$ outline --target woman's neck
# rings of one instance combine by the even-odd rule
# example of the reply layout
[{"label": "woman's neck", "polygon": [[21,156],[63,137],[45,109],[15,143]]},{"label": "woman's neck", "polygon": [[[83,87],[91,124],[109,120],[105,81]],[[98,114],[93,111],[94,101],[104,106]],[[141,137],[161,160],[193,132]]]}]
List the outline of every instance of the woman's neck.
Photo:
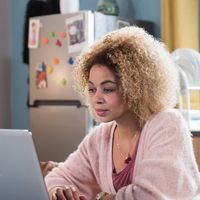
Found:
[{"label": "woman's neck", "polygon": [[136,134],[140,131],[139,124],[138,124],[136,119],[131,114],[127,116],[122,119],[118,120],[116,120],[117,128],[116,126],[116,131],[119,136],[120,134],[120,137],[132,138]]}]

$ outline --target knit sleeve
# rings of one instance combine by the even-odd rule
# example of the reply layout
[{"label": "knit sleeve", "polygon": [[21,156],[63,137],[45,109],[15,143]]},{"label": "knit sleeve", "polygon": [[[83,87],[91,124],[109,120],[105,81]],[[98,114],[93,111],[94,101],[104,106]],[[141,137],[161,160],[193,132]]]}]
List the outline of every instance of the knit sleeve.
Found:
[{"label": "knit sleeve", "polygon": [[138,155],[135,173],[134,175],[133,184],[122,188],[117,192],[116,200],[124,199],[143,200],[156,200],[179,199],[183,200],[194,199],[200,194],[200,183],[197,165],[194,156],[190,133],[182,117],[178,114],[174,112],[162,112],[158,114],[146,124],[142,132],[140,148],[138,150]]},{"label": "knit sleeve", "polygon": [[73,185],[77,187],[80,193],[81,194],[85,195],[90,199],[94,198],[94,197],[100,190],[97,183],[97,179],[96,177],[98,174],[98,162],[96,162],[96,159],[98,159],[98,144],[99,136],[98,138],[99,132],[99,128],[96,128],[96,129],[87,135],[81,143],[76,151],[73,153],[62,163],[45,177],[45,181],[47,186],[48,191],[53,188],[57,186],[62,186]]}]

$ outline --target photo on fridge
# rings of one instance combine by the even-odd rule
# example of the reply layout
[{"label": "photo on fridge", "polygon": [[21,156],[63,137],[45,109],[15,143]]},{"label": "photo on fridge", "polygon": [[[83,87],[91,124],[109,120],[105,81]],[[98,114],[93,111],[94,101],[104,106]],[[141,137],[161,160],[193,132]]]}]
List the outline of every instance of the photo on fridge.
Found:
[{"label": "photo on fridge", "polygon": [[74,16],[66,19],[66,31],[68,35],[68,49],[70,53],[77,52],[81,51],[86,42],[85,35],[85,22],[83,13],[78,15]]},{"label": "photo on fridge", "polygon": [[36,19],[31,19],[29,22],[29,32],[28,43],[28,47],[31,48],[38,48],[39,44],[39,36],[40,24],[40,20]]}]

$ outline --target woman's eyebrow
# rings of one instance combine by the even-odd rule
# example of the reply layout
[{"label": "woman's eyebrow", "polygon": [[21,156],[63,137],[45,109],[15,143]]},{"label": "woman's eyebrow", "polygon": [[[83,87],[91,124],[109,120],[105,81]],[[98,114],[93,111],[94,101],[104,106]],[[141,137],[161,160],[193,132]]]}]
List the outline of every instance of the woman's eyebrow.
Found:
[{"label": "woman's eyebrow", "polygon": [[118,84],[114,81],[108,80],[104,80],[106,81],[101,82],[101,86],[102,85],[109,83],[117,85],[115,84]]},{"label": "woman's eyebrow", "polygon": [[[114,81],[108,80],[106,80],[100,83],[102,85],[109,83],[117,85],[115,84],[118,84]],[[95,84],[91,81],[88,81],[89,84]]]}]

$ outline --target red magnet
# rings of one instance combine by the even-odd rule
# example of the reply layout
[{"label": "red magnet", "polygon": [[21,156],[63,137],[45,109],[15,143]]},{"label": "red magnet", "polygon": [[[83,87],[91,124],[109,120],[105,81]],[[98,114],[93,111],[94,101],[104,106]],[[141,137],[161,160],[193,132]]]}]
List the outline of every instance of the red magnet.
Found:
[{"label": "red magnet", "polygon": [[62,46],[62,42],[61,44],[60,40],[56,40],[56,45],[58,46]]},{"label": "red magnet", "polygon": [[45,36],[42,40],[43,44],[48,44],[49,43],[49,39],[46,37]]},{"label": "red magnet", "polygon": [[57,65],[58,63],[59,65],[59,59],[58,58],[54,58],[53,60],[53,64]]},{"label": "red magnet", "polygon": [[60,34],[61,38],[65,38],[66,37],[66,33],[65,32],[61,32]]}]

